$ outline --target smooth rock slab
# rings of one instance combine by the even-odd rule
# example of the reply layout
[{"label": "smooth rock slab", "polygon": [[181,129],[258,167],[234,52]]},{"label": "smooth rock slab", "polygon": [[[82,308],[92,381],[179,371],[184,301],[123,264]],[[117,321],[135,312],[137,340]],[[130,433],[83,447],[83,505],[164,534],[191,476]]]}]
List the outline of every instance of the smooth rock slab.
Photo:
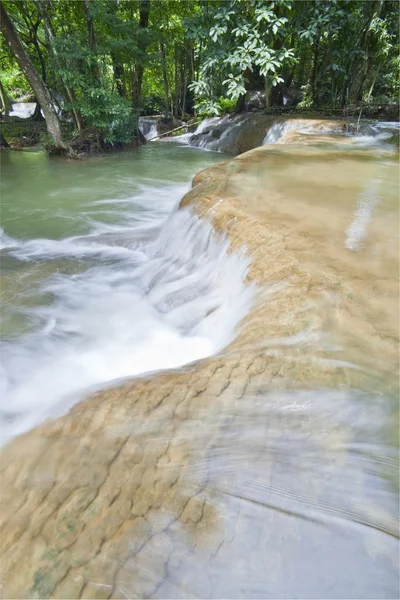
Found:
[{"label": "smooth rock slab", "polygon": [[[382,238],[379,221],[370,242],[379,244],[387,262],[375,266],[335,243],[351,215],[350,201],[364,187],[362,178],[348,191],[349,197],[332,209],[301,190],[302,171],[293,153],[273,155],[263,148],[199,174],[182,205],[190,205],[228,234],[233,248],[243,247],[253,259],[249,280],[257,282],[260,292],[253,312],[246,318],[236,341],[222,354],[177,371],[139,379],[87,399],[58,420],[48,422],[12,441],[1,453],[1,581],[3,598],[294,598],[394,598],[398,592],[398,561],[396,495],[389,486],[396,468],[391,445],[385,443],[396,422],[391,414],[398,335],[397,324],[386,317],[396,301],[392,268],[396,258],[390,250],[393,231],[389,226]],[[346,173],[345,158],[308,149],[300,164],[314,164],[318,190],[332,188],[322,169],[336,159]],[[287,164],[291,170],[271,187],[272,175]],[[377,267],[385,283],[370,278]],[[307,201],[312,204],[313,218],[308,217]],[[393,220],[389,198],[386,213]]]}]

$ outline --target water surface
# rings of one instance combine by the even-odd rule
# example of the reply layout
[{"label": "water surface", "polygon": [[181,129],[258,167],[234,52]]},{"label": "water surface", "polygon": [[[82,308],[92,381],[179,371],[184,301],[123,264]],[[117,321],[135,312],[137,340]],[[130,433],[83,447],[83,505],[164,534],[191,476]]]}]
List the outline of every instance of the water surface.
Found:
[{"label": "water surface", "polygon": [[[2,157],[2,328],[3,342],[1,372],[3,437],[14,435],[50,416],[64,412],[89,386],[158,369],[175,367],[215,353],[231,340],[236,326],[249,306],[251,292],[241,283],[247,267],[247,259],[226,254],[227,244],[222,237],[215,238],[209,225],[202,223],[187,210],[176,214],[176,207],[186,191],[195,172],[219,160],[218,156],[195,149],[152,144],[135,151],[97,157],[82,162],[51,159],[41,152],[8,153]],[[235,304],[229,301],[233,294],[238,296]],[[216,330],[213,323],[217,318],[220,326]]]}]

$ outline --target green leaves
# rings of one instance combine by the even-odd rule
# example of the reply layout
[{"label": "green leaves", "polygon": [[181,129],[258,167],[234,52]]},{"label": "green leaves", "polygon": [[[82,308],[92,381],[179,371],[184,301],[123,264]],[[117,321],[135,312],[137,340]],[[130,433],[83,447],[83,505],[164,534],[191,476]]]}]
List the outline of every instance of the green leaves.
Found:
[{"label": "green leaves", "polygon": [[234,100],[238,99],[241,95],[246,93],[246,91],[244,83],[244,79],[243,75],[239,75],[235,76],[231,73],[230,73],[225,81],[223,81],[223,85],[227,85],[227,93],[230,98]]},{"label": "green leaves", "polygon": [[285,66],[294,62],[293,49],[283,44],[289,20],[285,13],[290,14],[291,3],[286,0],[278,2],[267,2],[260,0],[228,0],[223,3],[208,4],[206,12],[198,15],[197,30],[206,29],[206,35],[201,39],[202,49],[202,65],[197,84],[192,86],[199,103],[204,101],[208,95],[210,100],[223,90],[229,99],[236,100],[246,92],[248,74],[252,73],[255,77],[268,76],[273,86],[284,80],[281,73]]},{"label": "green leaves", "polygon": [[[96,41],[95,45],[89,45],[87,17],[82,0],[27,0],[23,2],[4,0],[22,41],[37,69],[46,76],[46,83],[57,96],[64,95],[66,110],[81,110],[86,125],[99,128],[108,139],[114,140],[131,135],[134,129],[132,102],[135,75],[140,67],[144,69],[143,90],[149,112],[163,110],[180,115],[191,110],[193,103],[202,114],[214,115],[233,105],[248,89],[279,88],[271,91],[272,103],[281,102],[289,87],[303,94],[303,105],[339,106],[343,103],[386,97],[395,102],[399,81],[399,63],[398,4],[393,0],[363,2],[351,0],[152,0],[148,27],[139,26],[139,2],[131,0],[91,0],[89,4]],[[30,89],[5,44],[1,54],[2,82],[11,97],[17,97]],[[49,42],[43,22],[43,5],[47,11],[54,38]]]},{"label": "green leaves", "polygon": [[209,34],[212,40],[215,42],[225,33],[227,32],[227,27],[225,26],[220,26],[216,25],[216,26],[210,28]]}]

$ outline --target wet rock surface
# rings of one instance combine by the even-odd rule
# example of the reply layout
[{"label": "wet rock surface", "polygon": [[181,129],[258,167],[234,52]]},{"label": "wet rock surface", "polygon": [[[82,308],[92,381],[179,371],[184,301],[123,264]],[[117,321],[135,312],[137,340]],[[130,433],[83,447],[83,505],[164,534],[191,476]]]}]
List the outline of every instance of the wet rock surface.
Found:
[{"label": "wet rock surface", "polygon": [[286,134],[305,130],[315,135],[325,132],[340,134],[347,131],[348,123],[339,119],[296,118],[267,115],[260,112],[256,112],[233,116],[227,116],[213,120],[199,132],[191,136],[189,140],[190,145],[214,151],[224,152],[235,155],[241,154],[265,144],[278,143],[284,143],[291,141]]},{"label": "wet rock surface", "polygon": [[[390,316],[396,304],[396,231],[385,226],[395,218],[390,194],[393,171],[386,186],[384,224],[374,223],[362,257],[345,247],[345,233],[352,216],[349,197],[357,207],[357,195],[363,191],[364,158],[344,156],[340,151],[323,158],[318,148],[308,148],[301,158],[290,150],[262,148],[200,173],[183,202],[228,235],[233,248],[243,248],[253,259],[248,281],[257,283],[260,293],[235,342],[220,355],[180,370],[138,379],[102,392],[74,407],[69,414],[16,438],[3,450],[1,461],[1,580],[3,598],[159,598],[220,597],[244,598],[325,597],[394,598],[398,592],[398,519],[395,494],[396,446],[389,442],[397,425],[392,401],[397,388],[398,323]],[[318,204],[322,190],[332,189],[324,164],[352,173],[353,189],[345,177],[333,196]],[[300,183],[310,173],[318,173],[313,195]],[[291,165],[292,171],[277,184],[270,175]],[[371,262],[377,247],[386,267],[376,264]]]}]

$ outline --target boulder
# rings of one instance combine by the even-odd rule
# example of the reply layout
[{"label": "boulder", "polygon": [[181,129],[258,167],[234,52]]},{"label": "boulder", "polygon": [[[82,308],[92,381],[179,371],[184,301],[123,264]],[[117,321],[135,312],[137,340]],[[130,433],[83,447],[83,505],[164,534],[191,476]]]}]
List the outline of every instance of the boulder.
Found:
[{"label": "boulder", "polygon": [[247,93],[245,103],[247,111],[259,110],[263,110],[266,106],[265,97],[265,92],[262,90],[256,90]]}]

